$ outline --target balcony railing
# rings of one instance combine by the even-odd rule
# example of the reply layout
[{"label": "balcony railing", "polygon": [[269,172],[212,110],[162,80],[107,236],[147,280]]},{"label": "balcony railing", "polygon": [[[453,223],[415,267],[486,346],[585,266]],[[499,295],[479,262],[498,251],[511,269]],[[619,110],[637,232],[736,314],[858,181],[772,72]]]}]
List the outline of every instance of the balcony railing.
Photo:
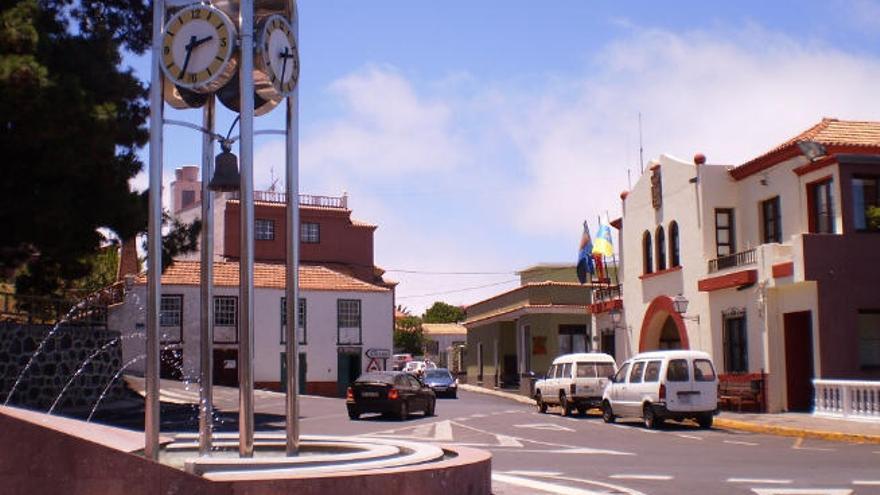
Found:
[{"label": "balcony railing", "polygon": [[880,381],[830,380],[814,379],[814,411],[815,415],[880,422]]},{"label": "balcony railing", "polygon": [[616,285],[595,289],[593,293],[593,302],[601,302],[622,299],[622,285]]},{"label": "balcony railing", "polygon": [[[299,197],[299,206],[306,206],[330,208],[347,209],[347,194],[339,197],[301,194]],[[254,191],[254,201],[274,203],[286,203],[287,194],[283,192],[267,191]],[[231,197],[236,200],[240,199],[240,192],[233,192]]]},{"label": "balcony railing", "polygon": [[708,272],[713,273],[725,269],[739,266],[748,265],[756,263],[756,250],[753,248],[748,250],[710,260],[708,263]]}]

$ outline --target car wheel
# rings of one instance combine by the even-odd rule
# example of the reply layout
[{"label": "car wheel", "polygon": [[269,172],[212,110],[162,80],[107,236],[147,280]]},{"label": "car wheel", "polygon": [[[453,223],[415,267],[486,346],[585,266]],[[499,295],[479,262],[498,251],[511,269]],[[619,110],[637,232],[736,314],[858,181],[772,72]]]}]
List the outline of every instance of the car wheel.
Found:
[{"label": "car wheel", "polygon": [[360,414],[356,409],[352,408],[348,408],[348,415],[351,420],[357,420],[360,418]]},{"label": "car wheel", "polygon": [[455,391],[452,391],[450,397],[453,399],[457,399],[457,390],[453,390]]},{"label": "car wheel", "polygon": [[649,429],[656,429],[661,427],[663,422],[662,418],[658,418],[655,413],[653,408],[650,404],[646,404],[643,409],[643,419],[645,427]]},{"label": "car wheel", "polygon": [[405,401],[401,401],[398,411],[398,415],[399,419],[404,420],[408,419],[409,415],[408,405]]},{"label": "car wheel", "polygon": [[560,394],[560,405],[562,409],[562,416],[566,417],[571,416],[572,410],[572,405],[568,400],[565,394]]},{"label": "car wheel", "polygon": [[602,418],[605,423],[614,423],[616,419],[611,406],[607,400],[602,403]]},{"label": "car wheel", "polygon": [[546,403],[544,402],[543,401],[540,392],[538,392],[535,398],[537,407],[539,411],[539,412],[543,414],[547,412],[548,407]]},{"label": "car wheel", "polygon": [[701,429],[708,429],[712,427],[713,421],[713,416],[710,412],[706,414],[704,414],[697,418],[697,421]]},{"label": "car wheel", "polygon": [[435,400],[431,400],[427,405],[425,409],[424,414],[426,417],[433,416],[435,410],[436,402]]}]

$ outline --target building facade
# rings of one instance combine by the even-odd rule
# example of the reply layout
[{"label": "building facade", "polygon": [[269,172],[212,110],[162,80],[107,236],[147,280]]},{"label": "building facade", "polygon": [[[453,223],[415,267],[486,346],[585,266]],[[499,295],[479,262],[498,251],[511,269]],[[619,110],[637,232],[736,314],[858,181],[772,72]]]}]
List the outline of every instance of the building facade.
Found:
[{"label": "building facade", "polygon": [[556,356],[573,352],[584,352],[592,348],[592,319],[588,311],[591,295],[591,285],[580,285],[576,280],[575,266],[570,264],[535,266],[520,272],[520,286],[508,291],[466,307],[467,348],[465,362],[468,382],[490,387],[505,387],[512,388],[528,385],[521,377],[544,374]]},{"label": "building facade", "polygon": [[[390,356],[393,337],[395,284],[385,281],[373,260],[373,236],[376,226],[352,219],[346,197],[300,196],[300,299],[298,306],[300,321],[300,383],[303,392],[325,395],[344,395],[346,386],[369,367],[383,369],[389,363],[367,357],[367,350]],[[283,317],[285,305],[286,210],[284,193],[257,191],[254,209],[254,250],[255,318],[254,379],[257,386],[279,390],[285,387]],[[237,385],[238,310],[240,239],[239,219],[240,204],[235,194],[223,193],[214,196],[215,245],[214,250],[214,383]],[[176,260],[162,275],[161,330],[163,376],[191,381],[198,379],[200,330],[200,254],[196,251]],[[129,335],[123,347],[125,359],[136,360],[144,344],[137,338],[145,322],[145,275],[129,276],[124,301],[110,308],[109,324]],[[172,187],[172,212],[185,223],[201,218],[200,196],[189,197],[202,186],[188,166],[181,168]],[[143,365],[135,362],[130,369],[143,371]]]},{"label": "building facade", "polygon": [[[752,375],[761,377],[765,408],[770,411],[809,410],[812,399],[812,378],[880,379],[880,293],[874,289],[880,273],[880,214],[877,184],[880,179],[880,123],[825,120],[767,153],[736,167],[708,165],[700,154],[690,163],[666,155],[653,162],[631,190],[623,194],[622,244],[624,281],[623,298],[631,349],[636,352],[670,348],[700,349],[712,354],[722,376]],[[676,299],[688,301],[686,313],[676,311]]]}]

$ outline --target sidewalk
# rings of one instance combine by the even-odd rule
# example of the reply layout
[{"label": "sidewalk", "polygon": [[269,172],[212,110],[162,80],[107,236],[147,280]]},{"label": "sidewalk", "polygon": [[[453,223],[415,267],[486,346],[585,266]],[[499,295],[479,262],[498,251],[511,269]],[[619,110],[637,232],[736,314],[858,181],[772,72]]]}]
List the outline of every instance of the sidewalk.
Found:
[{"label": "sidewalk", "polygon": [[[820,417],[807,413],[780,413],[776,414],[742,413],[724,411],[714,419],[714,428],[735,430],[774,435],[820,439],[822,440],[880,444],[880,422],[870,422]],[[511,392],[487,389],[479,386],[461,384],[459,388],[466,391],[487,394],[505,398],[529,405],[535,405],[534,399]]]}]

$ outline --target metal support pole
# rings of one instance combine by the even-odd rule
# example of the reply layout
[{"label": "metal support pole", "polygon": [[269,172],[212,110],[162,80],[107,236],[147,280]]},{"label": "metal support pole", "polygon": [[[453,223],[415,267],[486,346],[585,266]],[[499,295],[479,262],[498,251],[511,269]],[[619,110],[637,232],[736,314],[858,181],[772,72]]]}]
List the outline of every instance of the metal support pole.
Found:
[{"label": "metal support pole", "polygon": [[[298,367],[298,298],[299,236],[299,166],[298,143],[298,87],[287,97],[286,132],[286,164],[287,232],[286,245],[287,249],[286,284],[287,309],[286,372],[287,393],[286,398],[286,452],[288,456],[298,455],[299,446],[298,399],[299,378]],[[298,31],[298,15],[294,8],[292,23],[294,38],[299,46]]]},{"label": "metal support pole", "polygon": [[213,411],[213,322],[214,318],[213,297],[213,259],[214,221],[213,194],[208,186],[213,174],[214,147],[215,97],[210,94],[203,110],[203,126],[208,132],[202,134],[201,199],[202,205],[201,260],[200,343],[200,405],[199,428],[199,451],[202,456],[210,455],[212,447]]},{"label": "metal support pole", "polygon": [[158,330],[161,292],[161,250],[162,202],[163,132],[163,78],[159,65],[161,58],[161,45],[164,20],[164,0],[154,0],[153,11],[150,100],[149,192],[148,199],[148,267],[146,349],[145,378],[145,454],[148,459],[158,460],[159,446],[159,381],[160,355]]},{"label": "metal support pole", "polygon": [[240,399],[239,404],[239,449],[240,457],[253,457],[254,444],[253,377],[254,313],[253,303],[254,299],[253,271],[254,261],[253,147],[254,85],[253,79],[254,55],[254,4],[253,0],[242,0],[240,11],[241,54],[240,79],[240,122],[241,138],[239,146],[241,168],[240,173],[240,223],[241,245],[240,268],[240,310],[239,314],[240,334],[238,368]]}]

